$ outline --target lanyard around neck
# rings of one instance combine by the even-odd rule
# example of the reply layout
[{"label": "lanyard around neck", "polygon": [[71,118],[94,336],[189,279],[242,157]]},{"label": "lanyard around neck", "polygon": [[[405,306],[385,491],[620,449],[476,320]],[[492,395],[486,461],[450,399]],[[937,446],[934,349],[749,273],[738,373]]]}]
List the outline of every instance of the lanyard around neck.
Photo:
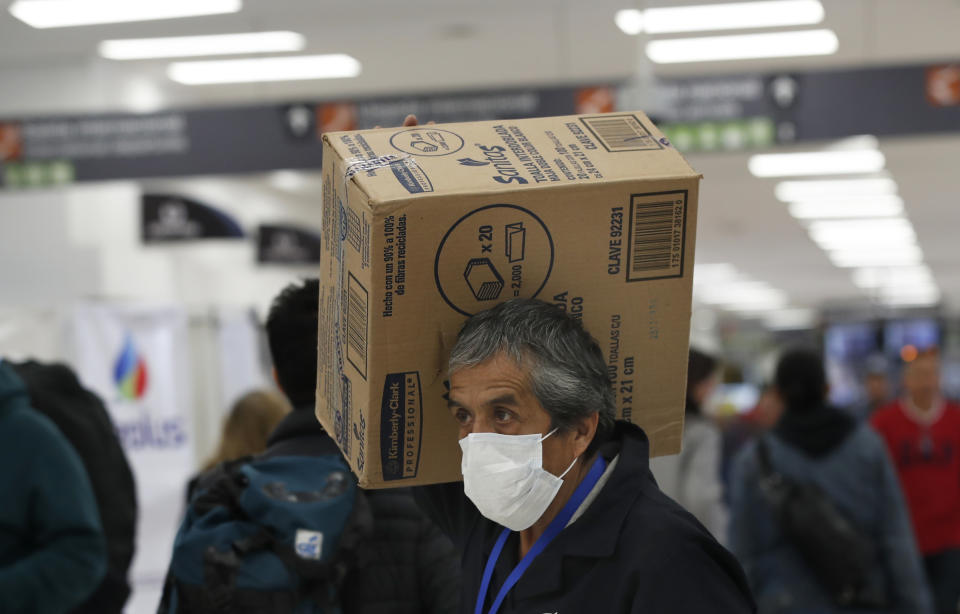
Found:
[{"label": "lanyard around neck", "polygon": [[[488,613],[496,614],[508,593],[536,558],[559,533],[566,527],[573,515],[589,494],[605,471],[607,464],[603,456],[598,456],[585,478],[578,486],[571,498],[506,579]],[[497,540],[486,564],[479,593],[477,598],[474,614],[483,614],[483,608],[496,563],[511,532],[509,528],[504,528]]]}]

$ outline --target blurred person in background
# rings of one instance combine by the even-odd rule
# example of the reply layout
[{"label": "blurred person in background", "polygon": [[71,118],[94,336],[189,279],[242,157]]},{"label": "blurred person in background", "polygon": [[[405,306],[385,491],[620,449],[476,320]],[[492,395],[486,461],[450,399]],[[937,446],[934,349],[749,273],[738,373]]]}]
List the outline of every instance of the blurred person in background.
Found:
[{"label": "blurred person in background", "polygon": [[73,371],[66,365],[27,361],[9,364],[26,385],[32,408],[51,420],[71,445],[83,464],[92,487],[107,547],[108,563],[106,575],[94,593],[81,604],[72,610],[72,614],[120,614],[131,592],[128,575],[135,548],[137,505],[134,477],[106,407],[101,398],[83,386]]},{"label": "blurred person in background", "polygon": [[9,365],[0,360],[0,525],[0,612],[7,614],[66,614],[84,602],[99,586],[107,570],[107,550],[94,496],[87,474],[76,452],[52,422],[31,407],[26,386]]},{"label": "blurred person in background", "polygon": [[853,408],[853,414],[857,419],[869,420],[876,411],[888,405],[893,397],[892,388],[888,374],[888,362],[883,356],[872,356],[867,360],[865,377],[863,382],[864,394],[864,400],[857,406]]},{"label": "blurred person in background", "polygon": [[[344,589],[345,613],[442,614],[455,612],[459,599],[459,568],[452,543],[418,509],[408,488],[360,491],[372,512],[373,530],[357,568],[348,577]],[[290,284],[274,300],[266,322],[267,336],[275,368],[275,380],[295,409],[283,420],[269,439],[268,455],[296,456],[328,453],[341,454],[335,443],[316,419],[315,404],[317,368],[317,337],[319,325],[319,280],[312,278],[300,284]]]},{"label": "blurred person in background", "polygon": [[876,413],[870,421],[885,440],[893,457],[913,520],[913,525],[939,613],[956,614],[960,609],[960,404],[943,399],[940,384],[940,360],[937,350],[929,350],[921,354],[905,368],[903,379],[905,396]]},{"label": "blurred person in background", "polygon": [[782,416],[784,411],[783,402],[772,384],[765,384],[761,388],[757,402],[750,410],[726,422],[723,429],[723,448],[721,473],[724,486],[724,501],[726,505],[730,506],[731,476],[734,460],[742,448],[751,441],[772,429]]},{"label": "blurred person in background", "polygon": [[719,384],[720,364],[715,358],[697,350],[690,348],[687,377],[686,410],[682,450],[679,455],[651,459],[650,468],[661,490],[693,514],[721,543],[725,543],[727,526],[727,511],[723,501],[724,491],[721,479],[722,449],[722,436],[720,430],[710,417],[703,415],[702,405],[713,393]]},{"label": "blurred person in background", "polygon": [[[360,489],[353,505],[356,516],[362,517],[363,536],[338,588],[338,604],[344,614],[449,614],[457,611],[460,587],[457,559],[452,543],[418,509],[408,488],[370,491]],[[266,322],[267,339],[274,365],[274,378],[293,408],[280,422],[267,440],[267,449],[260,458],[342,456],[335,441],[327,434],[315,416],[315,402],[317,367],[317,338],[319,323],[319,282],[316,278],[287,286],[273,301]],[[159,612],[179,612],[168,575],[168,586]],[[197,492],[206,490],[213,471],[199,476]],[[242,593],[230,596],[241,603],[249,600]]]},{"label": "blurred person in background", "polygon": [[[808,562],[809,549],[792,537],[791,527],[786,527],[784,510],[767,495],[771,470],[782,483],[814,486],[822,498],[846,521],[867,554],[860,570],[843,570],[857,577],[857,592],[848,596],[852,611],[924,614],[931,612],[931,601],[896,474],[881,439],[868,426],[855,421],[851,416],[827,405],[827,382],[822,362],[817,354],[802,350],[789,351],[780,360],[775,373],[775,388],[786,410],[772,432],[747,445],[738,455],[733,469],[730,543],[745,569],[756,596],[761,614],[786,613],[819,613],[851,611],[840,605],[821,574],[826,567],[816,568]],[[763,449],[773,470],[765,469],[762,459]]]},{"label": "blurred person in background", "polygon": [[[268,438],[278,424],[291,410],[290,403],[282,394],[267,390],[257,390],[245,394],[236,401],[224,422],[220,441],[215,452],[202,467],[201,474],[208,471],[222,463],[261,453],[267,448]],[[188,486],[187,499],[191,499],[199,476],[192,479]]]}]

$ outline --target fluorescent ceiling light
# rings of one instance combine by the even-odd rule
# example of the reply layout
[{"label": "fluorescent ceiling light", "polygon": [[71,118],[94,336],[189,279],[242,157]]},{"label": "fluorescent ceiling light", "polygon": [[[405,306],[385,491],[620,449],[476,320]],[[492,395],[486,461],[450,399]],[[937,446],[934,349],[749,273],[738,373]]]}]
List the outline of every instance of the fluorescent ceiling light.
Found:
[{"label": "fluorescent ceiling light", "polygon": [[804,181],[790,180],[778,183],[775,188],[775,194],[778,200],[787,203],[791,202],[810,201],[827,198],[880,196],[893,195],[897,193],[897,184],[893,179],[886,177],[875,177],[877,178],[855,179],[811,180]]},{"label": "fluorescent ceiling light", "polygon": [[720,283],[726,283],[735,280],[739,275],[736,269],[733,265],[726,263],[712,263],[710,264],[697,264],[694,268],[694,284],[697,286],[705,286]]},{"label": "fluorescent ceiling light", "polygon": [[776,27],[817,24],[824,19],[824,8],[818,0],[774,0],[764,1],[653,8],[644,11],[644,30],[651,34],[737,29]]},{"label": "fluorescent ceiling light", "polygon": [[884,298],[882,302],[887,306],[912,307],[926,307],[938,305],[940,297],[938,296],[908,297],[894,297]]},{"label": "fluorescent ceiling light", "polygon": [[751,307],[770,308],[783,305],[787,303],[786,295],[781,291],[775,289],[762,282],[738,282],[724,286],[716,286],[703,293],[701,297],[704,303],[729,307],[734,307],[742,308]]},{"label": "fluorescent ceiling light", "polygon": [[614,20],[620,30],[629,35],[637,35],[643,31],[644,18],[642,10],[634,9],[624,9],[617,11]]},{"label": "fluorescent ceiling light", "polygon": [[911,249],[918,246],[911,231],[895,231],[888,234],[879,234],[875,236],[865,235],[860,235],[850,238],[834,238],[830,237],[814,238],[814,240],[821,249],[828,252],[849,254],[865,252],[873,252],[885,250],[894,251],[902,251]]},{"label": "fluorescent ceiling light", "polygon": [[853,284],[862,289],[875,289],[887,286],[902,285],[906,286],[929,285],[935,285],[931,271],[926,265],[895,267],[881,267],[861,268],[852,272]]},{"label": "fluorescent ceiling light", "polygon": [[824,10],[820,0],[775,0],[763,1],[653,8],[642,11],[635,9],[618,10],[614,20],[619,28],[627,34],[634,35],[644,31],[653,34],[791,26],[821,23],[824,17]]},{"label": "fluorescent ceiling light", "polygon": [[35,28],[49,28],[168,19],[239,12],[242,7],[242,0],[15,0],[8,9],[13,16]]},{"label": "fluorescent ceiling light", "polygon": [[833,199],[805,202],[794,202],[789,204],[789,212],[791,216],[799,220],[836,219],[847,218],[877,218],[902,216],[904,209],[902,199],[895,195],[874,197]]},{"label": "fluorescent ceiling light", "polygon": [[818,220],[811,223],[808,228],[810,238],[824,250],[854,250],[869,246],[880,248],[890,248],[914,245],[917,238],[912,226],[905,218],[887,218],[881,219],[847,220]]},{"label": "fluorescent ceiling light", "polygon": [[268,180],[271,186],[279,190],[290,192],[297,192],[302,190],[307,184],[307,180],[304,173],[292,170],[279,170],[270,173]]},{"label": "fluorescent ceiling light", "polygon": [[287,31],[270,31],[245,33],[140,39],[105,40],[100,43],[99,48],[100,55],[108,59],[119,60],[131,60],[196,56],[299,51],[305,47],[305,38],[298,33]]},{"label": "fluorescent ceiling light", "polygon": [[247,59],[180,62],[172,63],[168,69],[168,76],[178,83],[193,85],[282,81],[355,77],[360,74],[362,64],[353,57],[343,54],[275,57]]},{"label": "fluorescent ceiling light", "polygon": [[670,39],[649,41],[646,46],[646,54],[654,62],[659,64],[783,57],[826,55],[835,53],[838,48],[838,38],[832,30],[807,30],[756,34]]},{"label": "fluorescent ceiling light", "polygon": [[739,301],[731,303],[727,303],[719,305],[722,309],[743,314],[760,313],[784,309],[789,304],[786,298],[769,297],[769,298]]},{"label": "fluorescent ceiling light", "polygon": [[865,250],[855,250],[833,251],[828,254],[831,261],[834,265],[843,268],[855,268],[877,266],[898,266],[919,265],[923,260],[923,255],[920,248],[914,245],[901,247],[896,249],[884,248]]},{"label": "fluorescent ceiling light", "polygon": [[790,176],[871,173],[883,170],[885,163],[885,158],[882,152],[870,149],[866,150],[850,150],[767,154],[758,154],[751,157],[748,163],[749,170],[755,177],[781,177]]},{"label": "fluorescent ceiling light", "polygon": [[830,220],[818,220],[811,223],[808,227],[809,234],[815,241],[820,242],[846,241],[852,244],[863,242],[881,242],[887,240],[896,240],[904,237],[915,238],[913,227],[908,220],[902,217],[882,218]]},{"label": "fluorescent ceiling light", "polygon": [[795,330],[812,328],[815,324],[817,319],[817,312],[811,309],[794,308],[771,311],[763,316],[764,323],[768,328],[776,330]]},{"label": "fluorescent ceiling light", "polygon": [[939,290],[933,288],[933,290],[910,293],[897,293],[881,294],[879,297],[880,301],[887,305],[894,306],[925,306],[934,305],[938,303],[941,297]]}]

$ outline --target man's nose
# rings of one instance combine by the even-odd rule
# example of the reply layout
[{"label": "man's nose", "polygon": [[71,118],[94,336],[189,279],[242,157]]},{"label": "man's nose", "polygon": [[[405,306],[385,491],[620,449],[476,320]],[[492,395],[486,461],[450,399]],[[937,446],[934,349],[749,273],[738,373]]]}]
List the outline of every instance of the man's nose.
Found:
[{"label": "man's nose", "polygon": [[490,417],[484,416],[476,416],[471,431],[473,433],[490,433],[495,432],[494,423]]}]

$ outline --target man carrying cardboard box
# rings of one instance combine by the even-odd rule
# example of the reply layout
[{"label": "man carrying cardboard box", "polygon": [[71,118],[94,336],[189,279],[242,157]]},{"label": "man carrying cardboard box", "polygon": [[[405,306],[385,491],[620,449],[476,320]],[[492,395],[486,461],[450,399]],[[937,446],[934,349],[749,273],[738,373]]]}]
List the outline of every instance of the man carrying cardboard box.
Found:
[{"label": "man carrying cardboard box", "polygon": [[461,613],[657,613],[752,612],[756,611],[743,572],[734,558],[688,513],[659,490],[648,467],[648,439],[640,427],[614,419],[614,397],[601,348],[577,320],[556,307],[534,299],[514,299],[470,317],[460,333],[449,359],[449,407],[458,424],[464,481],[416,488],[418,503],[454,539],[462,553],[463,583]]}]

